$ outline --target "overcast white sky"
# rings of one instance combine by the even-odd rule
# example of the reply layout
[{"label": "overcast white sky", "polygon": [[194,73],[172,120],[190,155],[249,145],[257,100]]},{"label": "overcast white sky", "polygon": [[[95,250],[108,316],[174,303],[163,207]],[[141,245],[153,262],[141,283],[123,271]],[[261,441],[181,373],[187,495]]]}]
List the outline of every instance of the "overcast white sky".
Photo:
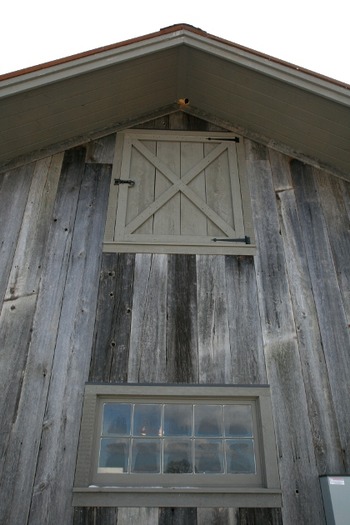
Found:
[{"label": "overcast white sky", "polygon": [[220,37],[350,84],[349,29],[349,19],[346,0],[294,0],[287,3],[282,0],[190,0],[184,1],[150,0],[61,0],[56,3],[42,0],[16,0],[7,2],[1,7],[0,56],[0,74],[12,71],[146,34],[177,23],[187,23]]}]

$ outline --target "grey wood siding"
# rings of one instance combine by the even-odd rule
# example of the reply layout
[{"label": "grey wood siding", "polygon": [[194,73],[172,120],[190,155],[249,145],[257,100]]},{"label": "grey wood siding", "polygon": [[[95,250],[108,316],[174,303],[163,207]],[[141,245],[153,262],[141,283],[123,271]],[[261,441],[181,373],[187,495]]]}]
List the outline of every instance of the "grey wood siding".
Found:
[{"label": "grey wood siding", "polygon": [[[348,378],[350,371],[350,319],[349,268],[350,184],[246,139],[245,143],[249,182],[257,244],[257,256],[114,254],[101,254],[114,142],[109,136],[95,144],[77,148],[0,175],[0,300],[0,380],[2,385],[0,451],[0,524],[9,525],[93,524],[98,525],[193,525],[325,525],[318,476],[325,473],[350,473]],[[71,508],[71,501],[84,386],[85,381],[102,382],[229,383],[270,383],[284,509],[108,508]],[[150,129],[206,129],[206,124],[191,117],[175,114],[147,124]]]}]

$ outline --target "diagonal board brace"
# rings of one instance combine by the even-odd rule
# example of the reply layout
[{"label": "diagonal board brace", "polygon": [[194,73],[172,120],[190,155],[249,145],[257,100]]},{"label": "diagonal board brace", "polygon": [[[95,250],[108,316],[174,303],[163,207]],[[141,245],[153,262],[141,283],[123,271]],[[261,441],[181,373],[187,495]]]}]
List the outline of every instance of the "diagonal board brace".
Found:
[{"label": "diagonal board brace", "polygon": [[149,150],[137,139],[132,139],[131,146],[135,147],[139,152],[143,156],[154,165],[156,169],[162,173],[173,185],[156,199],[147,209],[142,212],[125,227],[125,234],[131,234],[138,228],[177,193],[180,192],[187,196],[194,205],[199,209],[228,236],[236,236],[235,230],[231,227],[194,192],[188,185],[192,180],[215,160],[227,149],[229,148],[229,144],[225,143],[220,144],[193,167],[180,179],[173,173],[171,169]]}]

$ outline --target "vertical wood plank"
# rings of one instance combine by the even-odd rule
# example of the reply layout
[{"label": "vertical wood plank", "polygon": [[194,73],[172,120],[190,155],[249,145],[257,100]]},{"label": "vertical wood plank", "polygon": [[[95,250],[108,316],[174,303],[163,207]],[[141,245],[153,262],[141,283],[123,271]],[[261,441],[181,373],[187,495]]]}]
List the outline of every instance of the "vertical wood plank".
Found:
[{"label": "vertical wood plank", "polygon": [[259,313],[254,261],[252,257],[232,256],[225,256],[225,265],[227,309],[229,323],[229,336],[232,364],[232,382],[239,384],[263,384],[267,382],[260,317]]},{"label": "vertical wood plank", "polygon": [[1,269],[0,276],[0,305],[2,304],[7,286],[21,225],[30,187],[35,165],[35,162],[5,173],[2,177],[2,181],[0,195],[0,265]]},{"label": "vertical wood plank", "polygon": [[[238,521],[240,525],[283,525],[281,509],[272,509],[268,508],[266,509],[239,509],[239,516]],[[287,524],[289,523],[283,522]]]},{"label": "vertical wood plank", "polygon": [[158,525],[197,525],[197,508],[177,508],[179,507],[170,508],[168,507],[160,509],[159,516],[159,520]]},{"label": "vertical wood plank", "polygon": [[278,198],[281,228],[286,258],[286,264],[295,320],[297,327],[298,342],[308,406],[308,410],[313,436],[314,449],[319,473],[324,474],[328,472],[344,472],[344,466],[339,435],[324,355],[317,314],[304,246],[302,231],[304,226],[299,221],[294,191],[284,191],[278,193]]},{"label": "vertical wood plank", "polygon": [[[154,234],[175,235],[180,235],[180,195],[178,192],[160,208],[154,215]],[[157,141],[157,147],[156,156],[180,179],[180,142],[160,141]],[[156,170],[155,193],[155,200],[173,185],[159,170]]]},{"label": "vertical wood plank", "polygon": [[[3,469],[2,489],[3,497],[0,504],[6,505],[2,515],[6,516],[9,523],[26,523],[29,510],[44,411],[58,324],[68,259],[71,246],[71,229],[74,223],[79,189],[83,173],[84,150],[73,150],[65,155],[54,212],[54,216],[48,237],[48,248],[45,253],[46,257],[33,324],[33,329],[28,354],[28,358],[15,420],[11,432],[11,437],[6,455],[6,462]],[[23,495],[18,500],[18,494]]]},{"label": "vertical wood plank", "polygon": [[350,184],[319,170],[313,169],[316,185],[325,221],[329,241],[342,299],[347,318],[347,322],[350,326],[350,221],[350,216],[347,211],[346,204],[347,194],[344,190],[344,184],[350,185]]},{"label": "vertical wood plank", "polygon": [[74,508],[73,525],[117,525],[118,521],[118,509],[114,508],[104,507],[100,508],[90,507],[82,507],[78,508]]},{"label": "vertical wood plank", "polygon": [[[240,521],[237,521],[237,517],[238,509],[232,508],[225,509],[219,508],[198,508],[197,513],[197,525],[240,525]],[[261,525],[266,525],[262,520]]]},{"label": "vertical wood plank", "polygon": [[91,163],[112,164],[113,162],[115,148],[116,134],[114,133],[98,139],[92,141],[86,144],[86,163]]},{"label": "vertical wood plank", "polygon": [[[180,200],[181,204],[180,208],[181,218],[181,235],[207,235],[207,220],[205,215],[184,195],[180,193]],[[203,158],[204,154],[203,143],[187,142],[183,142],[181,145],[181,175],[182,177],[195,165]],[[188,185],[205,203],[206,197],[205,177],[204,172],[200,172]]]},{"label": "vertical wood plank", "polygon": [[167,354],[166,358],[167,374],[167,382],[182,383],[198,383],[198,345],[197,322],[197,292],[196,269],[196,257],[193,255],[168,255],[167,326]]},{"label": "vertical wood plank", "polygon": [[65,280],[53,361],[36,472],[32,502],[28,524],[49,523],[53,515],[58,523],[70,523],[73,515],[71,504],[73,480],[74,475],[84,383],[88,375],[97,297],[103,231],[110,176],[110,165],[87,165],[83,177],[76,210],[76,215],[72,230],[72,240]]},{"label": "vertical wood plank", "polygon": [[139,508],[125,508],[123,507],[118,509],[118,518],[117,525],[134,525],[138,524],[151,525],[158,525],[158,508],[152,508],[154,507],[146,508],[143,507]]},{"label": "vertical wood plank", "polygon": [[[140,154],[136,148],[131,148],[130,171],[130,178],[135,181],[135,185],[127,190],[127,201],[126,224],[128,224],[155,201],[155,183],[156,171],[154,166]],[[153,217],[150,217],[135,231],[140,234],[152,233],[153,229],[154,221]],[[156,153],[156,141],[145,141],[145,144],[152,153]]]},{"label": "vertical wood plank", "polygon": [[167,255],[136,254],[135,264],[134,295],[131,329],[129,362],[128,371],[128,382],[166,382],[166,302],[167,278]]},{"label": "vertical wood plank", "polygon": [[230,351],[226,296],[225,275],[225,257],[221,256],[197,256],[197,283],[198,336],[199,370],[199,383],[230,383],[232,379],[232,365]]},{"label": "vertical wood plank", "polygon": [[348,452],[350,447],[350,414],[347,404],[343,401],[348,398],[348,383],[350,372],[350,361],[349,357],[350,339],[348,324],[343,304],[324,216],[321,208],[313,174],[313,169],[298,162],[292,162],[292,174],[298,205],[298,212],[303,225],[302,232],[319,323],[325,359],[327,364],[328,374],[339,431],[347,467],[350,465]]},{"label": "vertical wood plank", "polygon": [[255,259],[259,302],[268,378],[272,392],[272,401],[278,452],[281,483],[283,498],[283,519],[284,523],[325,524],[310,424],[308,416],[306,396],[303,379],[287,276],[285,269],[285,257],[280,235],[278,216],[270,166],[267,157],[266,149],[252,145],[247,148],[248,162],[247,170],[249,174],[252,199],[252,204],[258,249],[257,255]]},{"label": "vertical wood plank", "polygon": [[31,186],[15,253],[7,291],[5,299],[12,299],[17,296],[37,293],[43,264],[43,252],[45,248],[55,200],[63,159],[63,153],[36,162]]},{"label": "vertical wood plank", "polygon": [[127,377],[130,339],[132,305],[133,301],[133,283],[135,254],[119,254],[103,253],[95,327],[95,332],[89,377],[89,381],[116,382],[127,382]]}]

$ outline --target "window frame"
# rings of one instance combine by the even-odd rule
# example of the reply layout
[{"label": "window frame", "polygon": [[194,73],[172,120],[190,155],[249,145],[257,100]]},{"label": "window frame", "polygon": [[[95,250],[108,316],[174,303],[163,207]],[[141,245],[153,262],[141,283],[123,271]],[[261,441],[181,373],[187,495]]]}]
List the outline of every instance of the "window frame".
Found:
[{"label": "window frame", "polygon": [[[217,132],[128,129],[117,133],[115,152],[109,195],[106,224],[103,245],[103,252],[154,253],[213,254],[256,255],[256,248],[249,188],[246,169],[245,148],[243,138],[230,131]],[[140,140],[151,140],[169,142],[173,140],[183,142],[222,143],[235,148],[236,168],[230,172],[231,185],[238,186],[239,195],[235,195],[237,209],[232,210],[233,216],[239,208],[242,222],[235,238],[249,239],[249,242],[229,242],[220,238],[216,239],[210,235],[202,240],[197,235],[141,235],[133,234],[124,236],[123,232],[126,227],[119,219],[124,219],[125,210],[128,199],[128,192],[133,190],[127,184],[115,185],[114,181],[119,179],[128,180],[130,172],[129,167],[133,139]]]},{"label": "window frame", "polygon": [[[86,384],[76,472],[73,493],[73,506],[179,506],[264,507],[281,507],[281,498],[269,386],[265,385],[254,386],[218,385],[196,385]],[[258,442],[257,467],[257,475],[233,474],[119,474],[114,476],[120,484],[112,484],[110,475],[106,475],[106,482],[102,483],[104,475],[97,475],[97,459],[100,435],[98,427],[101,421],[101,407],[106,400],[121,402],[152,402],[156,400],[160,403],[194,403],[227,404],[245,402],[253,406],[256,432],[254,439]],[[189,477],[197,483],[189,483]],[[169,478],[164,483],[164,477]]]}]

